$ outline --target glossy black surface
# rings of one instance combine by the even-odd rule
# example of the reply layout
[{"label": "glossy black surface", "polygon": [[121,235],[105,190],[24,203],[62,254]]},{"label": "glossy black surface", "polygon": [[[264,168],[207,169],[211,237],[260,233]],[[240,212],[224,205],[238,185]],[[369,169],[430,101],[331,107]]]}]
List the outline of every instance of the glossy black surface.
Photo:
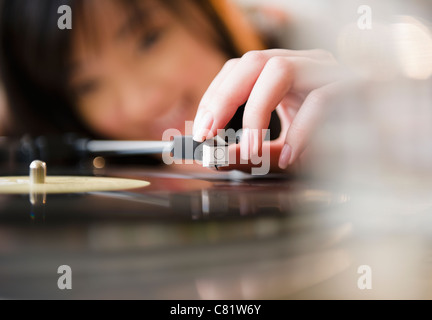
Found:
[{"label": "glossy black surface", "polygon": [[[393,205],[394,197],[385,198],[385,189],[345,185],[282,175],[274,175],[258,178],[239,173],[196,172],[166,168],[113,168],[95,171],[97,175],[142,179],[152,182],[149,187],[136,190],[59,195],[47,195],[46,204],[31,205],[28,195],[0,195],[0,299],[209,299],[384,298],[410,298],[427,297],[428,283],[418,286],[418,281],[428,276],[427,243],[424,236],[429,218],[425,212],[418,211],[407,217],[396,210],[413,202],[399,199],[399,207]],[[374,286],[372,290],[360,290],[357,285],[360,265],[370,265],[373,271]],[[57,268],[62,265],[72,267],[73,290],[59,290]],[[421,227],[423,232],[410,232]]]}]

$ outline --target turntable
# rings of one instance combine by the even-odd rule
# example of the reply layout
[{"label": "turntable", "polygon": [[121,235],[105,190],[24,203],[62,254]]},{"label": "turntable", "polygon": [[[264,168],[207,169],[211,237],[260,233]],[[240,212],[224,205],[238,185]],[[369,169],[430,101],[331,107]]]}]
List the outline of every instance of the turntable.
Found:
[{"label": "turntable", "polygon": [[[375,219],[384,217],[363,209],[367,204],[382,209],[382,197],[366,188],[336,184],[321,180],[283,174],[255,176],[239,171],[218,171],[197,166],[177,165],[144,165],[131,162],[124,163],[100,156],[81,161],[76,165],[39,161],[23,166],[14,161],[0,178],[0,299],[148,299],[152,300],[215,299],[322,299],[419,298],[428,297],[428,286],[419,286],[418,282],[429,275],[427,267],[419,274],[419,267],[426,267],[424,247],[416,246],[421,239],[418,234],[399,233],[414,222],[405,216],[395,215],[386,218],[385,228]],[[369,265],[373,272],[373,290],[359,290],[359,266]],[[71,289],[61,289],[57,284],[62,274],[58,272],[60,266],[69,266],[71,271]],[[428,218],[423,215],[415,221],[426,229]],[[389,274],[401,281],[386,280]]]}]

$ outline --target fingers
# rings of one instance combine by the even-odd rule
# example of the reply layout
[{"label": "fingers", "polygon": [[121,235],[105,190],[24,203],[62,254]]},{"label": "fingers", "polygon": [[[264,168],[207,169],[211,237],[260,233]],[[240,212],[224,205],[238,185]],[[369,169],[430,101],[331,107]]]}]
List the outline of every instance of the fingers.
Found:
[{"label": "fingers", "polygon": [[[272,112],[277,108],[279,114],[283,114],[289,121],[282,121],[284,134],[287,131],[284,143],[277,144],[271,143],[272,154],[278,153],[277,163],[280,168],[285,168],[295,162],[300,156],[323,115],[329,100],[338,86],[337,82],[343,77],[344,72],[335,61],[331,55],[322,50],[296,51],[275,49],[271,50],[249,52],[239,59],[231,60],[226,64],[205,93],[200,103],[194,124],[194,140],[203,141],[216,135],[218,129],[223,129],[231,119],[239,106],[246,103],[243,121],[243,134],[240,146],[235,147],[236,152],[240,152],[241,159],[248,159],[260,153],[263,142],[262,130],[268,128]],[[295,105],[287,108],[286,103]]]},{"label": "fingers", "polygon": [[197,125],[202,123],[202,119],[204,118],[206,110],[205,106],[208,105],[209,100],[212,98],[220,84],[224,81],[226,77],[232,70],[237,63],[239,59],[232,59],[227,61],[221,70],[218,74],[214,79],[205,93],[202,98],[199,106],[197,112],[195,119],[193,128],[194,136],[194,140],[201,142],[203,141],[203,137],[207,136],[208,132],[204,132],[201,128],[197,128]]},{"label": "fingers", "polygon": [[243,122],[244,133],[241,142],[242,150],[241,155],[242,159],[249,159],[260,152],[263,140],[262,131],[268,128],[272,112],[273,112],[290,90],[294,80],[295,68],[293,62],[284,57],[272,57],[266,64],[255,84],[250,95],[244,111]]},{"label": "fingers", "polygon": [[[296,92],[308,92],[316,88],[326,84],[331,80],[332,75],[328,72],[329,64],[308,58],[300,57],[283,57],[277,56],[269,59],[266,63],[254,84],[252,88],[244,111],[243,124],[244,133],[242,137],[241,147],[242,150],[241,155],[242,159],[248,159],[260,152],[263,140],[262,132],[267,129],[270,121],[271,114],[276,108],[291,91]],[[218,113],[231,108],[235,109],[233,105],[225,104],[221,104],[215,107]],[[234,76],[234,72],[230,76]]]},{"label": "fingers", "polygon": [[[207,104],[200,105],[200,109],[205,109],[204,115],[199,118],[195,118],[195,122],[197,122],[196,131],[194,135],[195,140],[200,141],[216,135],[217,129],[223,129],[235,113],[238,107],[246,102],[259,75],[267,60],[266,55],[260,51],[256,53],[249,53],[242,57],[236,64],[233,69],[225,78],[214,91],[207,101],[203,102]],[[209,132],[207,136],[200,137],[201,133]],[[211,117],[213,121],[204,121],[207,117]]]},{"label": "fingers", "polygon": [[290,126],[287,133],[284,145],[281,152],[279,160],[279,168],[284,169],[293,164],[299,157],[306,147],[307,144],[326,111],[331,100],[340,89],[341,83],[335,82],[314,90],[306,97],[306,98],[303,104],[297,113]]},{"label": "fingers", "polygon": [[[238,107],[247,101],[263,69],[272,58],[277,57],[292,59],[291,66],[300,65],[299,69],[303,69],[308,66],[311,71],[316,70],[313,65],[307,65],[313,62],[323,64],[323,61],[330,65],[332,57],[324,51],[320,50],[296,51],[277,49],[263,51],[253,51],[246,53],[242,58],[227,63],[204,95],[197,112],[194,123],[194,140],[201,142],[207,138],[211,138],[217,134],[217,129],[223,129],[235,113]],[[273,109],[277,107],[277,103],[273,105]],[[277,62],[271,62],[270,67]],[[289,77],[286,71],[284,76]],[[305,81],[299,81],[300,85]],[[288,82],[285,87],[290,86]],[[265,78],[271,77],[268,74]],[[301,64],[306,65],[301,68]],[[282,83],[287,81],[281,80]]]}]

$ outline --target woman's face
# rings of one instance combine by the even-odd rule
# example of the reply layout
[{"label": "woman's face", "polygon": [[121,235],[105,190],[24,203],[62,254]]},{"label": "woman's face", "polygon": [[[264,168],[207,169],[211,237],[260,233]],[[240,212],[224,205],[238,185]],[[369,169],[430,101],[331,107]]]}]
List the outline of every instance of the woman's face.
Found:
[{"label": "woman's face", "polygon": [[[193,119],[200,100],[205,91],[224,63],[227,57],[206,39],[199,36],[192,31],[175,15],[156,1],[140,1],[143,15],[134,16],[121,5],[114,1],[92,1],[91,16],[86,17],[86,24],[78,22],[73,26],[74,30],[72,57],[72,74],[69,82],[75,99],[78,112],[86,124],[93,132],[111,139],[127,139],[160,140],[164,131],[169,128],[179,129],[184,135],[185,121]],[[84,28],[90,22],[92,27],[88,30]]]}]

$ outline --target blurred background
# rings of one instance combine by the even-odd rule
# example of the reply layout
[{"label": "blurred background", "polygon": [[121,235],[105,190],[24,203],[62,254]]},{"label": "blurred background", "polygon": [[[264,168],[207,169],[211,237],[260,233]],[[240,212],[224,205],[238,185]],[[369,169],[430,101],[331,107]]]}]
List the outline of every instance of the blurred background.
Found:
[{"label": "blurred background", "polygon": [[[326,1],[316,0],[231,0],[236,2],[263,34],[273,41],[275,45],[292,49],[327,49],[352,72],[361,75],[361,80],[328,101],[326,121],[317,130],[301,171],[312,183],[277,184],[281,192],[269,189],[256,199],[266,202],[264,208],[274,207],[288,215],[266,218],[265,213],[255,220],[222,221],[216,220],[180,223],[152,222],[119,224],[114,218],[105,223],[90,223],[84,228],[49,229],[49,233],[4,226],[0,235],[0,280],[11,289],[1,292],[6,296],[20,296],[25,290],[37,294],[49,278],[46,266],[67,262],[79,266],[77,287],[91,283],[91,290],[76,291],[60,297],[121,297],[216,299],[294,298],[357,299],[432,299],[432,5],[431,1],[382,0],[378,1],[334,0]],[[359,290],[357,268],[361,265],[371,266],[373,273],[373,290]],[[32,286],[14,284],[21,276],[30,274],[24,263],[29,256],[36,262]],[[0,89],[0,120],[7,126],[4,95]],[[364,6],[370,7],[371,25],[364,19]],[[216,191],[238,192],[223,184],[216,187]],[[252,203],[256,195],[245,191],[244,201]],[[46,289],[44,297],[55,297],[58,291]],[[224,192],[216,194],[215,202],[222,203]],[[239,183],[246,190],[251,185]],[[118,288],[116,293],[105,289]],[[22,257],[15,252],[24,252]]]},{"label": "blurred background", "polygon": [[[393,0],[383,1],[288,1],[269,0],[264,4],[258,1],[248,0],[236,0],[240,5],[245,8],[264,32],[278,35],[288,48],[297,49],[323,48],[333,53],[337,60],[355,72],[362,75],[366,81],[353,89],[348,88],[341,96],[329,103],[330,115],[326,126],[319,129],[315,150],[321,149],[316,163],[312,161],[310,169],[331,176],[347,177],[351,175],[380,179],[380,175],[411,173],[417,172],[420,176],[431,173],[432,159],[432,60],[431,3],[427,1],[414,1],[410,2]],[[370,9],[371,23],[370,28],[361,29],[360,25],[365,13],[364,6]],[[325,164],[327,155],[330,163]],[[266,15],[274,17],[266,19]]]}]

